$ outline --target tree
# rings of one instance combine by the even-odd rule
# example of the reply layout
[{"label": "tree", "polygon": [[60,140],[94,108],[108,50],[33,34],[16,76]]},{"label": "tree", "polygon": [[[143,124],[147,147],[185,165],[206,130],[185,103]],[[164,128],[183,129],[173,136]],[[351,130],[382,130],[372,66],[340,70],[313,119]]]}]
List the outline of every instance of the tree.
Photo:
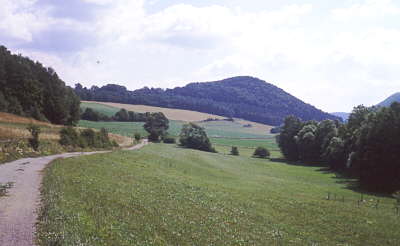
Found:
[{"label": "tree", "polygon": [[303,123],[297,118],[293,116],[288,116],[285,120],[283,125],[281,129],[281,133],[277,136],[277,141],[280,148],[282,152],[286,159],[293,161],[297,161],[299,158],[299,152],[297,143],[295,138],[298,133],[302,128],[303,127]]},{"label": "tree", "polygon": [[330,167],[334,170],[343,170],[346,166],[345,167],[347,157],[346,154],[345,146],[344,142],[341,138],[337,137],[333,137],[330,141],[330,142],[328,146],[325,150],[322,156],[322,159],[327,162]]},{"label": "tree", "polygon": [[230,153],[232,154],[230,155],[239,156],[239,152],[237,147],[236,146],[232,146],[231,151]]},{"label": "tree", "polygon": [[161,139],[159,138],[162,137],[166,134],[169,127],[169,121],[165,116],[163,113],[159,112],[160,113],[151,113],[147,119],[145,124],[144,125],[144,129],[149,133],[148,140],[153,141],[157,142]]},{"label": "tree", "polygon": [[266,158],[270,157],[270,153],[269,150],[264,147],[257,147],[253,154],[253,157],[260,158]]},{"label": "tree", "polygon": [[316,140],[317,123],[315,122],[307,122],[299,132],[297,136],[295,137],[296,139],[297,144],[298,148],[298,156],[299,160],[304,161],[319,161],[320,155],[320,146],[318,146],[318,142]]},{"label": "tree", "polygon": [[184,125],[181,131],[179,140],[181,145],[188,148],[196,149],[204,151],[212,152],[216,152],[214,148],[213,148],[209,139],[206,133],[203,128],[193,123],[189,123]]},{"label": "tree", "polygon": [[114,118],[116,121],[127,122],[129,121],[129,115],[126,109],[122,109],[116,113],[114,117]]}]

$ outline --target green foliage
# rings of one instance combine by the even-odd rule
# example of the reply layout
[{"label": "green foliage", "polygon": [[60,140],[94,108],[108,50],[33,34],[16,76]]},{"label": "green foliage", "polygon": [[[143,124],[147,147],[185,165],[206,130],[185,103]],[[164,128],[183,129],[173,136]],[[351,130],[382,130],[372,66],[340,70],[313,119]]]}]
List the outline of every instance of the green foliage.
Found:
[{"label": "green foliage", "polygon": [[96,121],[110,121],[113,119],[109,117],[108,116],[96,111],[91,108],[87,107],[84,112],[81,116],[82,121],[83,120]]},{"label": "green foliage", "polygon": [[230,155],[239,156],[239,152],[238,147],[234,146],[232,146],[231,151],[230,153],[232,154]]},{"label": "green foliage", "polygon": [[170,144],[175,144],[176,142],[176,141],[175,137],[170,136],[166,136],[164,137],[163,138],[163,143]]},{"label": "green foliage", "polygon": [[137,133],[137,131],[134,135],[135,140],[138,141],[142,138],[141,137],[140,133]]},{"label": "green foliage", "polygon": [[55,124],[74,125],[79,121],[79,107],[80,101],[72,89],[66,86],[64,82],[60,79],[53,69],[43,67],[43,65],[20,55],[12,55],[4,46],[0,46],[0,86],[1,90],[0,99],[0,110],[6,112],[34,118],[38,120],[47,120]]},{"label": "green foliage", "polygon": [[[361,185],[368,190],[390,192],[400,189],[400,166],[399,162],[400,158],[400,103],[393,103],[390,107],[376,108],[368,108],[361,105],[356,107],[350,115],[347,124],[342,125],[337,122],[325,121],[319,123],[313,122],[299,123],[299,119],[287,118],[283,130],[278,139],[280,147],[286,158],[292,160],[299,160],[304,162],[315,161],[326,161],[329,166],[335,170],[339,170],[358,178]],[[291,153],[297,153],[297,156],[291,155]],[[303,125],[301,129],[296,126]]]},{"label": "green foliage", "polygon": [[157,142],[161,139],[159,138],[165,136],[169,127],[169,121],[165,116],[163,113],[159,112],[160,113],[151,113],[147,119],[146,122],[143,127],[149,134],[148,139],[151,141]]},{"label": "green foliage", "polygon": [[65,127],[60,130],[60,138],[59,143],[64,146],[69,146],[78,147],[76,146],[84,147],[82,143],[80,143],[79,135],[77,131],[72,127]]},{"label": "green foliage", "polygon": [[98,132],[97,132],[92,129],[85,129],[78,133],[74,128],[70,127],[66,127],[60,130],[60,139],[59,143],[64,146],[68,146],[84,148],[108,148],[118,146],[118,144],[110,141],[107,130],[103,128]]},{"label": "green foliage", "polygon": [[181,131],[179,140],[181,145],[188,148],[196,149],[204,151],[212,152],[216,152],[214,148],[213,148],[209,139],[206,133],[203,128],[193,123],[189,123],[184,125]]},{"label": "green foliage", "polygon": [[302,128],[303,127],[303,123],[297,118],[293,116],[290,116],[285,119],[284,124],[281,129],[281,134],[277,136],[277,141],[280,148],[285,158],[291,161],[297,161],[299,158],[299,154],[298,145],[296,139],[296,137],[298,133]]},{"label": "green foliage", "polygon": [[41,131],[40,127],[36,125],[31,125],[27,127],[27,129],[31,134],[32,138],[29,139],[29,142],[32,148],[36,151],[38,150],[40,144],[39,135]]},{"label": "green foliage", "polygon": [[254,152],[253,155],[253,157],[262,158],[266,158],[270,157],[270,153],[269,150],[264,147],[257,147]]}]

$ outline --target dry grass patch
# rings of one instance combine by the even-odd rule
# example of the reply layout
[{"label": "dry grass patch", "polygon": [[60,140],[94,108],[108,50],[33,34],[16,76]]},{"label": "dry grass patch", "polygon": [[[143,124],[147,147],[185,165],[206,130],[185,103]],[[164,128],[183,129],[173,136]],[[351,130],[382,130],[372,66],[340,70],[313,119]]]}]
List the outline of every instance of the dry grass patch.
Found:
[{"label": "dry grass patch", "polygon": [[12,114],[1,112],[0,113],[0,122],[9,123],[29,124],[40,125],[38,126],[55,127],[61,127],[50,123],[40,121],[30,118],[19,116]]}]

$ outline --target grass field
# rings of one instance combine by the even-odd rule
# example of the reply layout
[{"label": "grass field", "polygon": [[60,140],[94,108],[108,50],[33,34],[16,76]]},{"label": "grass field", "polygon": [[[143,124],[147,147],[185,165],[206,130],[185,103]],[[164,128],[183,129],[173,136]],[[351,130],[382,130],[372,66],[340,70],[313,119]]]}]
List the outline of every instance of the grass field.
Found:
[{"label": "grass field", "polygon": [[[135,152],[125,151],[56,161],[46,170],[43,189],[43,204],[39,225],[39,245],[316,245],[400,245],[400,216],[395,216],[394,199],[364,194],[364,200],[358,207],[359,193],[347,188],[348,181],[314,167],[297,166],[251,158],[209,153],[178,148],[173,145],[153,144]],[[331,200],[326,200],[327,192],[331,192]],[[379,208],[374,208],[379,198]]]},{"label": "grass field", "polygon": [[109,106],[103,104],[88,102],[81,102],[81,106],[80,106],[83,112],[89,107],[90,108],[94,109],[94,110],[99,112],[110,117],[116,115],[114,114],[120,110],[120,108]]}]

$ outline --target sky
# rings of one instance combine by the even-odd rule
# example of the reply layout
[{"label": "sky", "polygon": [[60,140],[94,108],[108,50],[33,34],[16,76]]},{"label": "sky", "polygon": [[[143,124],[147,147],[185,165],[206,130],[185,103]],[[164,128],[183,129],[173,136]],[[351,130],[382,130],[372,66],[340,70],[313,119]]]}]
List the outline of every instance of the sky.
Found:
[{"label": "sky", "polygon": [[70,86],[79,83],[88,87],[95,85],[100,86],[110,83],[123,85],[132,90],[146,86],[151,87],[171,88],[193,82],[213,81],[231,77],[248,75],[259,78],[275,85],[306,102],[328,112],[349,111],[356,105],[375,105],[400,89],[400,0],[220,0],[70,0],[66,1],[52,0],[0,0],[0,45],[4,45],[14,53],[20,53],[55,69],[60,77]]}]

